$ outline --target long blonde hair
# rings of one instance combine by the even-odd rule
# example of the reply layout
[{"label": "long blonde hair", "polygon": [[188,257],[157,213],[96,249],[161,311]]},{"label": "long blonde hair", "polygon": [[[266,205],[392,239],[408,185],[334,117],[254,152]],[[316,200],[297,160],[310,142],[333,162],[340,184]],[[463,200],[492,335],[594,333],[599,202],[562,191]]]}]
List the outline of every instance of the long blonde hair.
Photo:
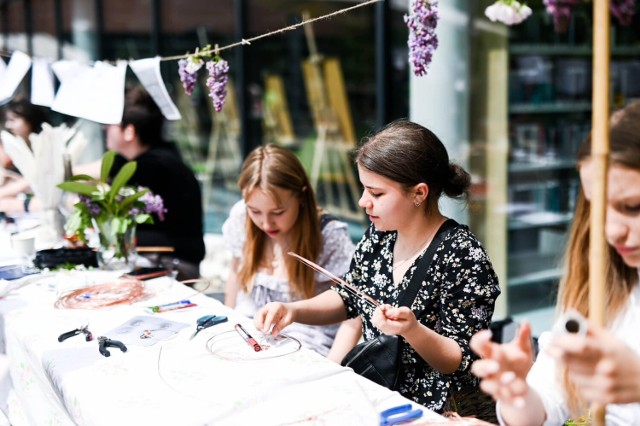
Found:
[{"label": "long blonde hair", "polygon": [[[558,306],[564,310],[573,308],[588,317],[589,281],[588,276],[589,264],[590,205],[581,189],[577,202],[565,256],[565,276],[560,284],[558,296]],[[625,108],[614,113],[611,118],[610,143],[611,141],[610,163],[624,166],[636,170],[640,170],[640,103],[632,103]],[[625,264],[622,258],[610,245],[605,254],[606,275],[605,284],[606,289],[607,323],[608,326],[625,307],[632,289],[638,280],[637,270]],[[588,406],[568,377],[567,372],[562,370],[562,379],[568,398],[568,406],[574,416],[585,412]],[[579,165],[591,156],[591,134],[589,134],[582,145],[578,154]]]},{"label": "long blonde hair", "polygon": [[[299,214],[289,234],[290,250],[308,259],[316,261],[322,246],[322,239],[316,198],[304,168],[296,156],[285,148],[270,144],[254,149],[243,163],[238,181],[238,185],[245,199],[255,188],[269,195],[278,203],[281,201],[274,189],[278,188],[291,191],[297,198],[300,204]],[[252,280],[259,267],[267,236],[247,217],[246,226],[246,239],[243,249],[243,258],[238,274],[240,284],[244,291],[248,291]],[[285,264],[293,294],[303,298],[315,296],[315,286],[314,271],[289,255],[284,257]]]}]

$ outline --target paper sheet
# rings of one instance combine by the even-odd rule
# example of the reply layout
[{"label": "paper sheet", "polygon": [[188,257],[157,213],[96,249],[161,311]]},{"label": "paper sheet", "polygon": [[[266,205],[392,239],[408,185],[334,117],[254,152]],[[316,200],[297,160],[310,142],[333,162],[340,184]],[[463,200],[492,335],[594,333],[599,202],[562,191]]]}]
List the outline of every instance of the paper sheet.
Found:
[{"label": "paper sheet", "polygon": [[156,57],[129,62],[130,66],[144,87],[157,104],[165,118],[169,120],[181,120],[181,115],[175,104],[174,104],[167,91],[160,72],[160,58]]},{"label": "paper sheet", "polygon": [[0,138],[5,150],[25,179],[31,183],[35,181],[36,172],[35,167],[35,162],[32,151],[29,148],[24,140],[20,136],[15,136],[7,131],[4,130],[0,132]]},{"label": "paper sheet", "polygon": [[66,81],[68,78],[72,78],[90,68],[89,66],[80,63],[76,61],[66,60],[61,60],[53,63],[51,66],[52,69],[57,78],[62,82]]},{"label": "paper sheet", "polygon": [[89,67],[79,70],[77,74],[64,77],[59,88],[52,106],[52,110],[65,114],[86,119],[104,124],[119,124],[122,119],[124,104],[124,90],[126,67],[126,63],[120,63],[115,66],[98,61],[93,68]]},{"label": "paper sheet", "polygon": [[137,316],[132,318],[113,330],[109,331],[105,335],[112,339],[120,341],[127,345],[151,346],[159,341],[166,340],[172,337],[181,330],[189,326],[188,324],[168,320],[164,318],[152,316]]},{"label": "paper sheet", "polygon": [[14,51],[8,64],[0,80],[0,105],[4,104],[12,97],[25,75],[29,70],[31,66],[31,58],[27,55],[19,51]]},{"label": "paper sheet", "polygon": [[34,58],[31,80],[31,104],[49,107],[52,105],[54,98],[54,78],[50,63],[48,60],[41,58]]}]

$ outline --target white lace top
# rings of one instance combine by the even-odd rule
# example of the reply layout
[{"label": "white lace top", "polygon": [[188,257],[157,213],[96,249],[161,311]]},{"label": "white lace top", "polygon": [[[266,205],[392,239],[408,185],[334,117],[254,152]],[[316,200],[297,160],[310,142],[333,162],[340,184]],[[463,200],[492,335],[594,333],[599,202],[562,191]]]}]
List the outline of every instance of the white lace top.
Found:
[{"label": "white lace top", "polygon": [[[343,276],[348,270],[355,247],[348,233],[347,224],[337,220],[332,220],[325,225],[322,230],[323,246],[316,263],[338,276]],[[274,301],[289,302],[299,298],[292,298],[288,281],[273,276],[264,272],[258,272],[255,276],[249,293],[239,292],[236,301],[236,310],[245,316],[252,317],[265,304]],[[294,323],[284,330],[284,334],[297,338],[306,347],[314,350],[323,355],[327,354],[334,340],[338,325],[326,326],[312,326]],[[222,230],[224,240],[233,257],[242,258],[242,250],[246,237],[246,207],[242,199],[232,207],[229,217],[223,225]],[[331,282],[322,274],[316,272],[316,293],[318,294],[330,288]]]}]

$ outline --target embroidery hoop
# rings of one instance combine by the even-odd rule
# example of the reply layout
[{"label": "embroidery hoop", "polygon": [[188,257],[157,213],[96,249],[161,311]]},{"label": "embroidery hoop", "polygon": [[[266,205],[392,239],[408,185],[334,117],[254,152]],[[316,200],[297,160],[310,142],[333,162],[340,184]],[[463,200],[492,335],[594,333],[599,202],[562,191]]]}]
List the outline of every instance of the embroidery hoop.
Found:
[{"label": "embroidery hoop", "polygon": [[206,347],[208,352],[220,359],[229,361],[240,362],[250,362],[276,358],[287,356],[299,351],[302,345],[300,341],[293,337],[283,334],[276,336],[277,344],[265,349],[265,345],[270,344],[265,337],[256,338],[263,350],[256,352],[239,336],[235,330],[231,330],[216,334],[207,340]]}]

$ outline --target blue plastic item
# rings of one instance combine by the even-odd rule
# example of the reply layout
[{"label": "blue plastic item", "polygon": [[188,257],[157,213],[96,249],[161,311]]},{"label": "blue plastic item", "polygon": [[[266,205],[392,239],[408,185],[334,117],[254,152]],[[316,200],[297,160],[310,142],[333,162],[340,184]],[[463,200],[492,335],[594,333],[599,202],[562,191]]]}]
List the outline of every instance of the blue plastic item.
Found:
[{"label": "blue plastic item", "polygon": [[422,417],[423,413],[422,409],[418,409],[412,410],[411,404],[406,404],[385,410],[380,413],[380,426],[395,425]]}]

